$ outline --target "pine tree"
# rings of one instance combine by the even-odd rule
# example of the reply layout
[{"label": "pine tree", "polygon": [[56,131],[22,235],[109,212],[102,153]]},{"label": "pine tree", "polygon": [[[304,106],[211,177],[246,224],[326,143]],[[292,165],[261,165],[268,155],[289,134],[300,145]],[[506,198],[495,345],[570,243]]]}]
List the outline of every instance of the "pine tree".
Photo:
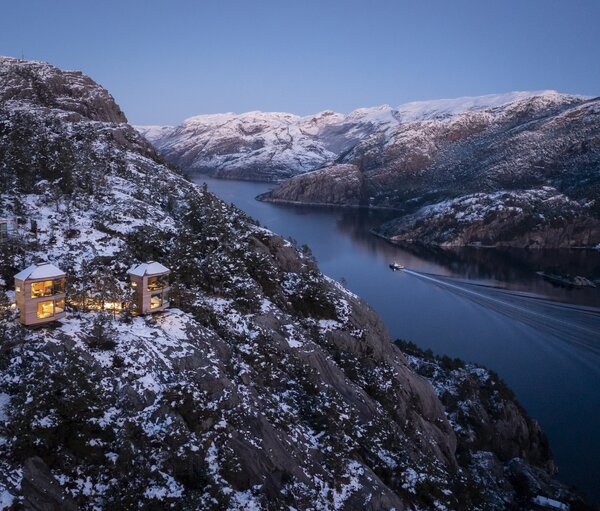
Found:
[{"label": "pine tree", "polygon": [[110,315],[104,312],[100,312],[94,316],[90,332],[87,336],[87,343],[93,348],[104,350],[108,350],[114,348],[116,344],[115,340],[117,336],[116,331],[113,326],[111,320]]}]

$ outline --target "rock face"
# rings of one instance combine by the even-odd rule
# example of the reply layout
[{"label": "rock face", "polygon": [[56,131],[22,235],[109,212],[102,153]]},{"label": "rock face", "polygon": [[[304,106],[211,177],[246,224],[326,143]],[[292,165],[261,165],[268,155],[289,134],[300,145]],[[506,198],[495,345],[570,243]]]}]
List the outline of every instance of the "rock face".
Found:
[{"label": "rock face", "polygon": [[26,104],[59,109],[65,112],[75,112],[90,120],[115,123],[126,123],[127,119],[108,91],[79,71],[60,71],[47,63],[18,60],[13,58],[0,56],[0,82],[3,86],[0,90],[0,103],[15,101],[22,105]]},{"label": "rock face", "polygon": [[[364,177],[356,165],[348,164],[343,164],[330,167],[326,167],[284,182],[280,185],[276,196],[269,192],[258,198],[276,202],[344,206],[360,206],[363,193]],[[306,202],[306,197],[310,197],[312,202]]]},{"label": "rock face", "polygon": [[76,511],[77,507],[72,498],[66,494],[47,466],[41,458],[37,457],[33,457],[25,460],[23,467],[23,473],[22,490],[25,497],[23,507],[28,511]]},{"label": "rock face", "polygon": [[[482,400],[484,413],[453,417],[454,405],[439,395],[427,378],[416,373],[389,338],[380,319],[360,299],[320,273],[309,256],[165,166],[145,140],[131,128],[108,115],[100,122],[87,104],[59,107],[59,99],[5,96],[1,92],[0,127],[0,214],[17,225],[17,236],[0,246],[0,282],[9,282],[17,270],[42,257],[60,266],[69,275],[68,317],[62,323],[32,331],[17,325],[4,290],[0,290],[0,494],[2,502],[31,509],[271,509],[506,509],[505,504],[527,501],[531,496],[509,478],[493,490],[482,480],[483,462],[500,468],[512,462],[549,496],[574,503],[578,498],[551,481],[552,464],[543,436],[512,399],[504,398],[505,413],[497,422]],[[153,317],[132,317],[126,272],[133,262],[157,260],[172,269],[172,309]],[[35,62],[33,82],[62,81],[67,91],[90,79]],[[0,91],[18,81],[23,62],[4,59]],[[471,443],[463,439],[460,428],[476,428],[480,419],[484,433]],[[94,112],[115,111],[110,98]],[[125,304],[120,313],[101,312],[115,304]],[[475,410],[480,395],[471,393]]]},{"label": "rock face", "polygon": [[[537,423],[526,416],[511,392],[495,373],[478,366],[447,357],[438,357],[419,348],[410,342],[395,341],[406,355],[409,365],[419,374],[427,378],[432,384],[445,407],[447,416],[457,435],[457,458],[467,465],[474,479],[489,488],[492,499],[486,504],[492,509],[531,509],[531,502],[543,495],[555,495],[555,500],[562,502],[571,500],[564,488],[559,488],[550,476],[556,469],[550,459],[549,446]],[[585,504],[577,500],[571,502],[571,509],[586,508]],[[519,486],[519,493],[513,490]]]},{"label": "rock face", "polygon": [[458,444],[457,453],[472,453],[483,448],[495,454],[500,461],[506,463],[515,458],[527,459],[552,473],[556,470],[551,460],[549,445],[537,423],[526,416],[523,409],[515,401],[512,393],[494,373],[481,367],[446,357],[434,357],[410,343],[398,341],[396,343],[406,355],[410,366],[419,374],[429,379],[446,409],[447,415],[457,435]]}]

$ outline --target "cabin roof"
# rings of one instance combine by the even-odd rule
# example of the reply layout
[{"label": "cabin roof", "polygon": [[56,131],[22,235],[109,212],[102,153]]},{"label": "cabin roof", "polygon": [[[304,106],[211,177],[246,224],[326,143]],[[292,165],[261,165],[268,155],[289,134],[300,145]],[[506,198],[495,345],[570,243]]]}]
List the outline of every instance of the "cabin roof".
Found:
[{"label": "cabin roof", "polygon": [[170,270],[162,264],[153,261],[151,262],[143,263],[136,265],[132,266],[128,272],[130,274],[141,277],[148,275],[157,275],[166,273],[170,273]]},{"label": "cabin roof", "polygon": [[18,273],[13,278],[24,281],[27,280],[34,280],[48,278],[64,277],[67,274],[54,265],[49,263],[41,263],[32,265]]}]

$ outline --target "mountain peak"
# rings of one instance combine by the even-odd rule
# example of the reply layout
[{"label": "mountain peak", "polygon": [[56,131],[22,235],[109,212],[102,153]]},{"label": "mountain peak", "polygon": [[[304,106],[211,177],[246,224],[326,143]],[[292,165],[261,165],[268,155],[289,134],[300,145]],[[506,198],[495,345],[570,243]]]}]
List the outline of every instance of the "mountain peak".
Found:
[{"label": "mountain peak", "polygon": [[563,94],[553,90],[543,90],[539,91],[520,91],[497,94],[490,94],[479,96],[468,96],[450,99],[443,99],[408,102],[400,105],[397,110],[401,122],[410,122],[451,116],[473,111],[478,111],[501,108],[514,103],[531,100],[535,98],[541,98],[553,103],[570,102],[584,97]]},{"label": "mountain peak", "polygon": [[37,107],[57,109],[76,113],[88,119],[95,121],[117,123],[126,123],[127,119],[109,92],[80,71],[63,71],[48,63],[39,61],[27,61],[9,57],[0,57],[0,104],[10,101],[17,101],[29,107]]},{"label": "mountain peak", "polygon": [[203,114],[190,117],[184,120],[182,124],[185,125],[199,124],[208,125],[221,125],[236,120],[245,123],[268,122],[289,123],[297,121],[300,117],[294,114],[283,112],[266,112],[257,110],[255,111],[250,111],[239,114],[232,112],[209,114]]}]

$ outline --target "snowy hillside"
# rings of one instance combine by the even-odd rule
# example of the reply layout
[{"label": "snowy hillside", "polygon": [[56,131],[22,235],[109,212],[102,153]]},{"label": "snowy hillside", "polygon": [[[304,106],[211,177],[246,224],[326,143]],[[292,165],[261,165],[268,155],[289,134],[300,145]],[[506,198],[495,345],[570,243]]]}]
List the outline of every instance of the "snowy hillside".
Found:
[{"label": "snowy hillside", "polygon": [[142,126],[140,125],[133,125],[134,128],[139,132],[150,142],[154,144],[158,142],[161,139],[168,136],[172,133],[175,128],[174,126],[147,125]]},{"label": "snowy hillside", "polygon": [[[497,510],[527,506],[536,495],[581,505],[577,496],[553,480],[553,464],[544,435],[500,384],[484,387],[489,374],[482,369],[454,373],[429,371],[431,378],[416,374],[398,347],[392,344],[380,319],[360,299],[320,273],[308,250],[300,250],[164,165],[151,146],[116,113],[121,111],[104,89],[81,75],[62,72],[47,64],[0,58],[0,215],[15,224],[14,237],[0,245],[0,503],[5,508],[79,510],[157,509],[250,510],[458,509]],[[11,303],[13,274],[43,257],[67,272],[67,318],[58,324],[32,329],[17,324]],[[150,317],[132,317],[126,271],[132,264],[151,259],[171,268],[172,308]],[[486,392],[464,394],[472,402],[465,420],[439,388],[471,378],[477,374]],[[497,487],[486,484],[486,472],[490,466],[504,475]],[[479,419],[485,434],[463,435]],[[33,84],[45,94],[19,94]],[[501,436],[507,440],[501,450],[491,439]],[[280,117],[281,130],[292,119]]]},{"label": "snowy hillside", "polygon": [[383,225],[378,231],[396,242],[420,243],[444,246],[461,246],[472,244],[487,246],[517,246],[556,248],[568,246],[580,246],[595,247],[600,237],[600,222],[589,215],[584,205],[567,197],[551,187],[543,187],[539,189],[512,191],[504,190],[488,194],[481,193],[470,195],[424,207],[415,213]]}]

